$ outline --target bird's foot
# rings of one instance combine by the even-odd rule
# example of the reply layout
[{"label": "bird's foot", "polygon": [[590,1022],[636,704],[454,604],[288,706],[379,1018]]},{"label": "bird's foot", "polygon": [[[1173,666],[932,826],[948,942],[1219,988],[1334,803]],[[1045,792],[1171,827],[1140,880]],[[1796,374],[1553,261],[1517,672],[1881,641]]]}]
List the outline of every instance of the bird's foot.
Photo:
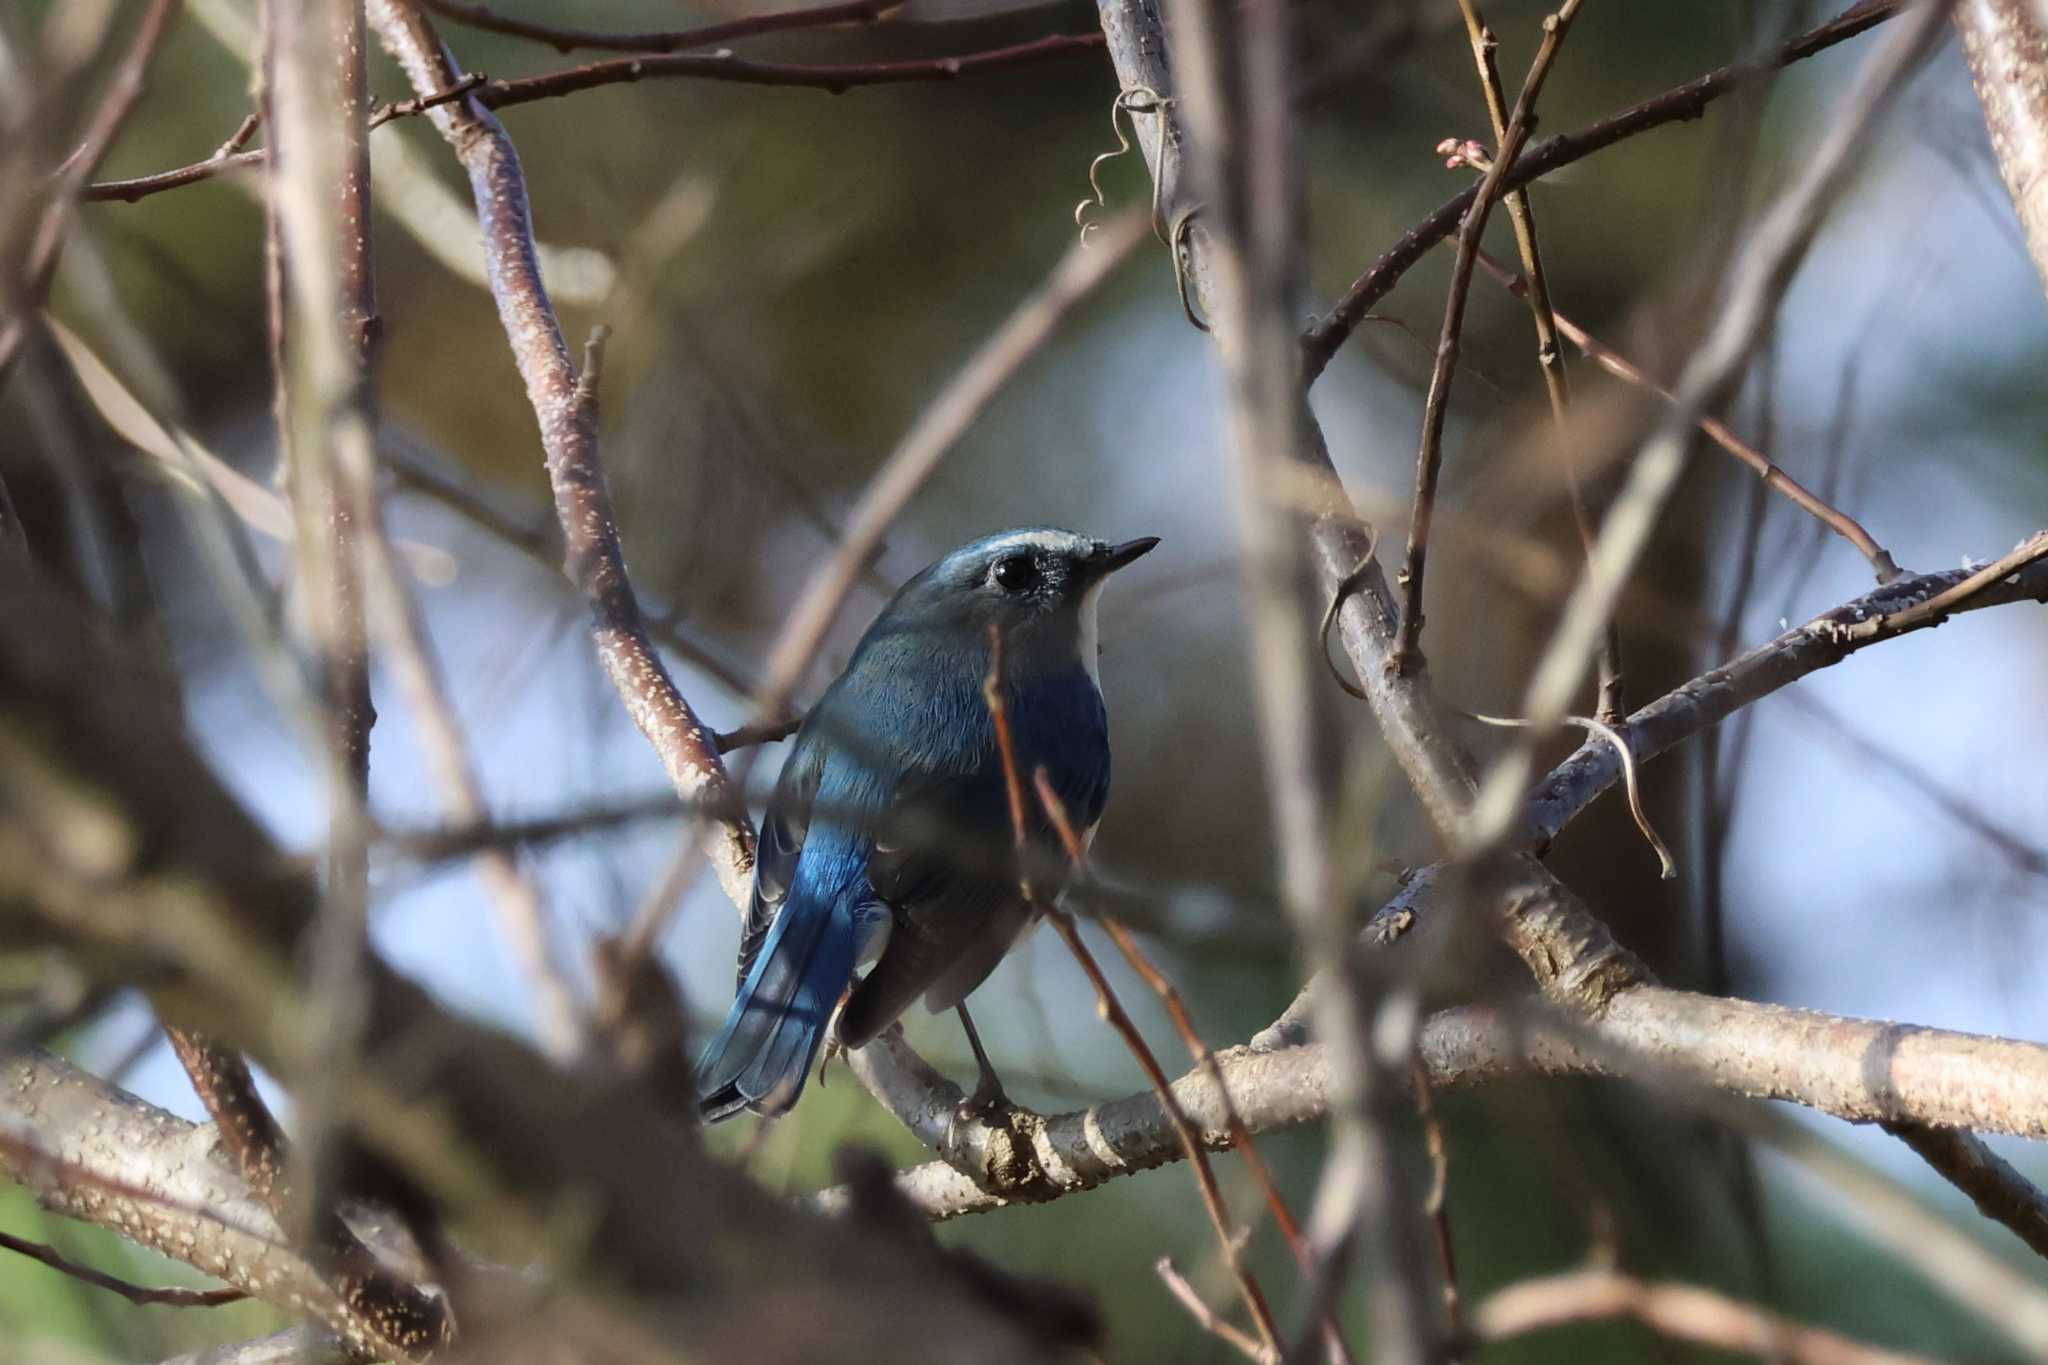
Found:
[{"label": "bird's foot", "polygon": [[973,1093],[965,1097],[957,1107],[957,1116],[960,1122],[980,1123],[994,1118],[1014,1108],[996,1075],[992,1070],[983,1073]]}]

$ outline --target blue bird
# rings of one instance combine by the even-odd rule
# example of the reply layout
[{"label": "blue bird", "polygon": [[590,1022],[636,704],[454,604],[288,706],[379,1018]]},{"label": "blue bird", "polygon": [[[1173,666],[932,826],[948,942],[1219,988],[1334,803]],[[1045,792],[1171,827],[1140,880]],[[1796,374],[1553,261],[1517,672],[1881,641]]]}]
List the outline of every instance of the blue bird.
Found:
[{"label": "blue bird", "polygon": [[[889,602],[798,732],[766,811],[739,955],[737,999],[698,1064],[699,1107],[712,1122],[746,1109],[775,1116],[794,1106],[836,1009],[835,1041],[853,1050],[873,1039],[922,995],[930,1012],[957,1007],[983,1071],[977,1101],[1001,1098],[963,1003],[1029,926],[1002,761],[983,689],[991,664],[991,631],[1001,635],[1005,710],[1024,784],[1042,766],[1075,827],[1092,833],[1106,802],[1110,772],[1106,716],[1098,681],[1097,605],[1107,577],[1155,547],[1156,537],[1112,545],[1058,529],[1025,529],[973,541],[917,574]],[[1035,892],[1050,897],[1043,870],[1063,865],[1040,802],[1028,798],[1031,858]]]}]

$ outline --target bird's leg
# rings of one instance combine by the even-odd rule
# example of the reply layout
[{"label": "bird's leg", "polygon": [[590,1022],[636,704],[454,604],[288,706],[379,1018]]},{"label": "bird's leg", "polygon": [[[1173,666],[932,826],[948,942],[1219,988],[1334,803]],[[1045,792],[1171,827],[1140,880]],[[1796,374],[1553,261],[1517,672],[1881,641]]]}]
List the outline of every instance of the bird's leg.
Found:
[{"label": "bird's leg", "polygon": [[851,984],[842,992],[827,1023],[825,1039],[817,1069],[817,1082],[821,1088],[825,1085],[827,1069],[832,1061],[845,1055],[847,1051],[839,1036],[838,1029],[839,1017],[851,996],[853,988]]},{"label": "bird's leg", "polygon": [[980,1118],[1009,1106],[1007,1096],[979,1037],[974,1024],[963,1003],[955,1007],[978,1067],[977,1087],[962,1107],[968,1117]]}]

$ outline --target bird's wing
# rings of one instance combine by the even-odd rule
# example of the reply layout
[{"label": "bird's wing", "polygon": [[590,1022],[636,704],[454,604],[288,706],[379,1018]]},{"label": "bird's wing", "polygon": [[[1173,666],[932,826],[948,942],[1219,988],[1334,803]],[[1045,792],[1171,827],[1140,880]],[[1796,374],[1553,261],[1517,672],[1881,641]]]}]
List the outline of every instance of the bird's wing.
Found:
[{"label": "bird's wing", "polygon": [[754,888],[744,920],[738,958],[737,979],[743,985],[795,880],[798,862],[809,830],[812,813],[828,750],[814,734],[799,735],[796,748],[785,764],[768,805],[758,839]]},{"label": "bird's wing", "polygon": [[[1030,911],[1022,898],[1006,782],[992,724],[983,709],[965,727],[975,742],[959,747],[948,766],[914,769],[899,779],[868,859],[868,881],[878,897],[892,908],[894,922],[887,950],[858,987],[841,1020],[840,1035],[849,1046],[857,1046],[892,1021],[921,993],[932,1009],[950,1008],[982,981],[1029,921]],[[1074,679],[1035,685],[1009,708],[1025,797],[1027,841],[1044,856],[1033,857],[1034,893],[1044,902],[1055,898],[1063,886],[1065,861],[1034,788],[1034,773],[1043,766],[1072,823],[1085,830],[1100,817],[1109,784],[1106,725],[1094,683],[1077,671]]]}]

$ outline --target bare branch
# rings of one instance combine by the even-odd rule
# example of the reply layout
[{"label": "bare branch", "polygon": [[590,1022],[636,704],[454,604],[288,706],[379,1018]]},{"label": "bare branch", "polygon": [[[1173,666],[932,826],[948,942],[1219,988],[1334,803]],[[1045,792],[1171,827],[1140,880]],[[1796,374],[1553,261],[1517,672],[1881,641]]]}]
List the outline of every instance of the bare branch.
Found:
[{"label": "bare branch", "polygon": [[2034,0],[1955,0],[1952,18],[1983,111],[2000,172],[2015,206],[2024,237],[2044,287],[2048,287],[2048,16]]},{"label": "bare branch", "polygon": [[781,628],[756,694],[753,727],[771,727],[785,719],[783,714],[851,591],[877,551],[889,527],[992,400],[1041,349],[1070,311],[1126,260],[1144,233],[1143,218],[1132,214],[1070,247],[1036,289],[1026,295],[927,407],[870,480],[850,513],[829,559],[815,571]]},{"label": "bare branch", "polygon": [[137,1285],[66,1258],[54,1248],[0,1231],[0,1247],[32,1259],[54,1270],[96,1287],[110,1291],[139,1306],[210,1307],[242,1301],[249,1297],[246,1291],[238,1288],[198,1290],[175,1287],[154,1288]]},{"label": "bare branch", "polygon": [[[1280,1349],[1276,1326],[1266,1294],[1244,1260],[1244,1247],[1202,1143],[1174,1099],[1166,1074],[1082,939],[1071,915],[1035,897],[1028,872],[1023,871],[1030,843],[1027,805],[1005,698],[1004,641],[1000,628],[992,624],[989,630],[989,665],[982,689],[1002,767],[1020,873],[1020,894],[1050,921],[1091,984],[1096,995],[1098,1016],[1118,1033],[1152,1085],[1194,1171],[1198,1188],[1225,1258],[1258,1331],[1262,1357],[1277,1364]],[[1085,842],[1072,825],[1044,767],[1035,773],[1035,789],[1039,803],[1065,845],[1075,873],[1085,872]],[[981,1047],[969,1032],[978,1056]]]},{"label": "bare branch", "polygon": [[[1815,494],[1752,445],[1742,440],[1724,421],[1706,412],[1696,418],[1699,430],[1757,474],[1768,488],[1782,495],[1855,547],[1870,563],[1880,585],[1891,582],[1902,572],[1889,554],[1856,520]],[[1552,310],[1555,326],[1584,354],[1609,373],[1670,403],[1672,394],[1628,360],[1567,317]],[[1506,269],[1482,250],[1478,254],[1480,265],[1517,297],[1529,297],[1529,280]]]},{"label": "bare branch", "polygon": [[45,1209],[108,1229],[267,1301],[325,1323],[358,1347],[404,1361],[415,1360],[414,1343],[381,1336],[315,1266],[288,1248],[272,1212],[243,1185],[239,1172],[218,1146],[219,1134],[212,1126],[198,1127],[152,1107],[46,1053],[28,1049],[0,1064],[0,1172],[24,1186]]},{"label": "bare branch", "polygon": [[[2048,1045],[1846,1017],[1644,986],[1618,994],[1607,1015],[1578,1025],[1597,1051],[1566,1032],[1509,1021],[1485,1008],[1458,1008],[1432,1015],[1420,1032],[1420,1051],[1432,1085],[1441,1090],[1489,1084],[1517,1074],[1618,1076],[1640,1069],[1736,1095],[1789,1102],[1853,1122],[1906,1122],[2048,1139]],[[1020,1117],[1013,1132],[993,1138],[989,1125],[958,1124],[950,1151],[955,1163],[934,1162],[902,1173],[898,1184],[928,1217],[944,1219],[1057,1197],[1181,1159],[1179,1139],[1150,1090],[1078,1111]],[[1319,1042],[1261,1052],[1238,1046],[1216,1054],[1230,1094],[1254,1135],[1322,1121],[1328,1114],[1329,1053]],[[1232,1141],[1221,1093],[1205,1069],[1195,1068],[1172,1082],[1174,1096],[1207,1147],[1221,1149]]]},{"label": "bare branch", "polygon": [[[1575,133],[1545,140],[1517,159],[1504,180],[1505,188],[1516,189],[1589,155],[1654,128],[1699,117],[1707,105],[1778,69],[1792,65],[1864,32],[1900,11],[1903,0],[1859,0],[1836,18],[1791,39],[1755,63],[1727,65],[1600,120]],[[1378,258],[1304,338],[1305,371],[1310,382],[1319,375],[1350,334],[1411,266],[1456,230],[1477,194],[1476,186],[1448,199]]]},{"label": "bare branch", "polygon": [[1894,1122],[1885,1124],[1886,1129],[1922,1157],[1934,1170],[1969,1197],[1982,1215],[2005,1227],[2038,1254],[2048,1258],[2048,1196],[1970,1131]]},{"label": "bare branch", "polygon": [[[566,571],[588,600],[599,658],[636,725],[648,739],[682,800],[717,811],[708,855],[729,898],[744,905],[754,858],[752,825],[732,800],[729,780],[711,734],[679,692],[648,637],[626,567],[599,452],[594,385],[580,382],[537,265],[528,200],[517,154],[508,136],[473,93],[427,111],[469,174],[491,261],[491,289],[539,425],[549,476],[567,547]],[[419,95],[428,96],[461,82],[464,76],[423,15],[406,0],[374,0],[371,21]]]},{"label": "bare branch", "polygon": [[823,27],[874,25],[903,7],[905,0],[858,0],[755,14],[685,30],[641,32],[612,32],[548,25],[497,13],[484,5],[463,0],[423,0],[427,9],[468,27],[541,42],[565,53],[581,48],[617,51],[670,52],[703,47],[767,33]]},{"label": "bare branch", "polygon": [[1101,47],[1101,35],[1053,35],[998,48],[943,57],[880,62],[818,65],[754,61],[728,53],[679,52],[604,60],[534,77],[489,81],[476,93],[484,108],[497,109],[569,95],[584,90],[651,79],[684,77],[753,85],[806,88],[836,94],[864,86],[952,81],[962,77],[1065,56]]},{"label": "bare branch", "polygon": [[[1947,595],[1950,614],[2018,601],[2048,601],[2048,561],[2036,560],[1984,581],[1982,574],[1955,570],[1902,578],[1829,611],[1704,674],[1636,712],[1624,728],[1638,763],[1645,763],[1752,702],[1879,641],[1912,630],[1938,625],[1944,616],[1915,609]],[[1549,841],[1619,777],[1620,763],[1609,746],[1591,739],[1547,776],[1528,799],[1523,837],[1538,846]],[[1981,581],[1966,594],[1951,595],[1974,578]],[[2048,532],[2021,547],[2048,544]]]},{"label": "bare branch", "polygon": [[1523,1281],[1494,1293],[1474,1309],[1473,1332],[1478,1341],[1497,1342],[1560,1326],[1616,1318],[1631,1318],[1666,1336],[1722,1350],[1800,1365],[1936,1365],[1932,1358],[1874,1347],[1821,1328],[1798,1323],[1706,1288],[1683,1284],[1644,1282],[1611,1270],[1594,1269]]},{"label": "bare branch", "polygon": [[[1537,358],[1555,424],[1563,428],[1570,402],[1570,390],[1546,273],[1536,232],[1534,212],[1526,188],[1508,190],[1502,197],[1510,217],[1519,255],[1529,282],[1526,294],[1537,339]],[[1473,0],[1459,0],[1497,149],[1506,148],[1512,124],[1496,61],[1497,41]],[[1626,712],[1619,627],[1610,621],[1600,660],[1598,719],[1612,723]],[[1577,457],[1567,442],[1564,462],[1574,523],[1585,554],[1590,558],[1593,541],[1592,523],[1579,477]]]},{"label": "bare branch", "polygon": [[354,1359],[345,1342],[333,1334],[313,1328],[297,1327],[258,1339],[186,1353],[163,1361],[158,1365],[354,1365]]},{"label": "bare branch", "polygon": [[42,187],[46,202],[16,262],[9,260],[0,276],[0,380],[4,380],[52,283],[81,190],[106,154],[144,94],[152,64],[179,9],[179,0],[151,0],[133,39],[96,106],[81,141]]},{"label": "bare branch", "polygon": [[1162,1257],[1155,1265],[1156,1272],[1167,1289],[1203,1331],[1217,1338],[1257,1365],[1269,1365],[1273,1358],[1269,1350],[1226,1319],[1217,1315],[1173,1265],[1170,1258]]},{"label": "bare branch", "polygon": [[1491,848],[1511,834],[1522,811],[1534,763],[1534,744],[1566,715],[1625,585],[1686,465],[1696,419],[1735,385],[1770,317],[1877,122],[1876,112],[1925,57],[1943,14],[1943,5],[1927,0],[1867,60],[1816,150],[1758,223],[1751,244],[1734,265],[1712,325],[1680,375],[1673,403],[1633,459],[1627,480],[1603,522],[1594,553],[1528,683],[1520,713],[1534,725],[1523,742],[1510,747],[1488,774],[1457,845],[1469,852]]},{"label": "bare branch", "polygon": [[1566,0],[1544,23],[1542,39],[1501,137],[1501,144],[1458,228],[1456,255],[1426,399],[1408,536],[1402,566],[1396,580],[1400,590],[1400,619],[1390,665],[1403,672],[1419,669],[1426,553],[1441,461],[1443,436],[1477,250],[1494,202],[1504,192],[1506,177],[1533,128],[1537,100],[1581,1]]}]

